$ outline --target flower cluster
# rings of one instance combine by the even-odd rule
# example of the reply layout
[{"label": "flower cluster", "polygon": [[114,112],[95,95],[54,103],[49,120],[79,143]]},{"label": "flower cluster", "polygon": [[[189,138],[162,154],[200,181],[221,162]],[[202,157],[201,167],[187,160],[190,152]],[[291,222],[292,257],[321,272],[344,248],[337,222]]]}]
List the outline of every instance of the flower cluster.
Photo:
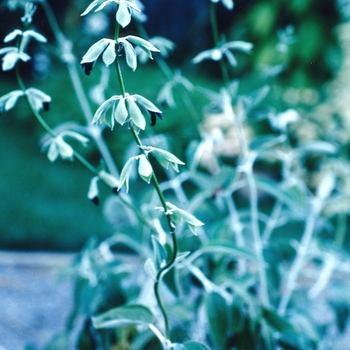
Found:
[{"label": "flower cluster", "polygon": [[149,42],[141,38],[132,35],[128,35],[128,36],[120,38],[116,41],[116,40],[104,38],[100,40],[91,46],[83,57],[81,61],[81,65],[85,70],[85,75],[90,75],[91,71],[93,68],[98,58],[102,55],[102,59],[106,66],[108,66],[114,62],[116,58],[117,54],[117,45],[119,53],[124,48],[127,63],[129,67],[134,71],[137,67],[137,56],[134,48],[132,44],[136,45],[139,48],[146,54],[148,58],[152,59],[152,52],[160,52],[157,48]]}]

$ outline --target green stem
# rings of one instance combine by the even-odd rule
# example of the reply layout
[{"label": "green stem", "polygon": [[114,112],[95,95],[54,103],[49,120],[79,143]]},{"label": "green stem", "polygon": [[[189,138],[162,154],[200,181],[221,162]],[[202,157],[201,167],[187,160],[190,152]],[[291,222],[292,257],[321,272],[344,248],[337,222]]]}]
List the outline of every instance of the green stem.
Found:
[{"label": "green stem", "polygon": [[[164,319],[165,333],[167,338],[169,339],[169,322],[167,314],[161,298],[159,288],[162,278],[167,271],[173,266],[178,252],[177,239],[175,232],[175,226],[172,221],[171,216],[169,213],[165,198],[163,193],[160,187],[159,182],[154,172],[152,172],[152,182],[160,200],[166,216],[169,228],[170,233],[172,238],[173,248],[172,254],[169,261],[159,270],[157,274],[156,279],[154,286],[154,291],[157,302],[160,310]],[[122,73],[118,56],[118,53],[116,59],[116,69],[121,92],[124,98],[126,96],[126,92]],[[143,149],[143,145],[132,123],[128,123],[133,136],[136,143],[139,147],[142,154],[144,154],[148,160],[147,152]],[[114,37],[117,43],[118,41],[120,29],[120,26],[117,22]]]}]

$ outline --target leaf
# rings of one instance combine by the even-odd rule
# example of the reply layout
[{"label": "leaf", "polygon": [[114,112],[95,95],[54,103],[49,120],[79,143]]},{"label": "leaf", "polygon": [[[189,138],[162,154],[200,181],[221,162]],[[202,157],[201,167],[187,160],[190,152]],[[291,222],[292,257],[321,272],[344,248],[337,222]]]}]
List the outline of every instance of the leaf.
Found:
[{"label": "leaf", "polygon": [[332,155],[336,154],[338,152],[339,148],[338,146],[329,142],[323,141],[312,141],[304,144],[296,148],[295,150],[298,155],[301,156],[309,154],[323,154],[328,155],[326,154]]},{"label": "leaf", "polygon": [[147,159],[145,155],[142,154],[139,159],[139,161],[138,172],[142,179],[148,183],[150,183],[151,178],[153,173],[153,170],[151,165]]},{"label": "leaf", "polygon": [[135,159],[135,157],[132,157],[127,161],[122,170],[120,176],[120,184],[118,188],[118,192],[125,183],[126,191],[127,193],[129,190],[129,180],[132,169],[132,166]]},{"label": "leaf", "polygon": [[307,203],[306,202],[306,196],[304,188],[301,187],[302,184],[296,183],[287,187],[283,186],[283,182],[282,184],[272,180],[255,177],[255,182],[258,188],[262,190],[281,201],[285,204],[291,209],[297,213],[301,214],[305,213]]},{"label": "leaf", "polygon": [[259,260],[255,255],[255,254],[243,248],[238,247],[232,244],[232,243],[216,241],[212,241],[212,242],[204,245],[192,255],[192,259],[197,257],[203,254],[226,254],[231,256],[236,259],[241,258],[257,262],[264,263],[264,262]]},{"label": "leaf", "polygon": [[157,272],[154,263],[151,259],[152,258],[148,258],[145,263],[144,265],[144,269],[147,275],[155,282],[156,282],[157,278]]},{"label": "leaf", "polygon": [[271,327],[280,332],[295,331],[294,327],[293,326],[286,318],[279,315],[273,310],[262,307],[262,315],[263,317]]},{"label": "leaf", "polygon": [[206,296],[205,300],[205,304],[209,326],[209,333],[214,345],[216,350],[225,350],[226,348],[227,338],[230,321],[229,320],[229,309],[227,302],[218,292],[212,292]]},{"label": "leaf", "polygon": [[287,139],[286,135],[282,134],[277,136],[272,134],[273,135],[263,135],[255,137],[253,141],[251,142],[249,146],[251,150],[261,151],[264,149],[273,147],[286,141]]},{"label": "leaf", "polygon": [[151,311],[146,306],[140,305],[134,304],[136,305],[129,305],[115,308],[94,317],[92,317],[92,323],[94,327],[98,329],[105,328],[112,328],[124,326],[135,325],[145,325],[147,326],[153,323],[154,317]]},{"label": "leaf", "polygon": [[167,256],[167,252],[164,247],[160,242],[158,238],[154,235],[152,235],[152,243],[154,256],[154,260],[156,264],[158,270],[165,265],[163,264],[166,263]]},{"label": "leaf", "polygon": [[185,350],[209,350],[209,348],[203,344],[198,342],[192,341],[188,341],[183,344]]}]

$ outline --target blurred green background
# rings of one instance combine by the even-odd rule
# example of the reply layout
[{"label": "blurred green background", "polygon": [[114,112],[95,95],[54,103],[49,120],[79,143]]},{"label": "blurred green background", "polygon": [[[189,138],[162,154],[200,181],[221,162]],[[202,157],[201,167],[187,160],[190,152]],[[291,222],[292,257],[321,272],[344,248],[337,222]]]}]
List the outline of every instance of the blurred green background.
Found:
[{"label": "blurred green background", "polygon": [[[39,140],[43,133],[23,102],[19,102],[11,112],[2,114],[0,121],[0,249],[22,249],[79,250],[91,235],[103,238],[113,233],[113,229],[103,216],[102,206],[96,207],[87,200],[87,192],[92,175],[77,162],[57,161],[51,164],[40,150]],[[266,82],[274,85],[276,93],[270,97],[276,108],[288,108],[288,103],[279,92],[292,88],[310,88],[322,94],[322,85],[332,79],[341,61],[341,53],[334,29],[341,19],[335,2],[330,0],[295,0],[247,1],[235,1],[235,8],[232,13],[219,6],[220,31],[225,32],[228,40],[244,40],[253,42],[255,46],[252,56],[238,55],[239,65],[230,75],[241,80],[241,91],[251,91]],[[211,48],[212,44],[208,18],[209,1],[193,1],[187,16],[181,19],[170,9],[186,6],[187,1],[163,1],[149,0],[144,2],[149,19],[145,27],[151,35],[168,35],[178,46],[168,61],[171,67],[181,69],[184,75],[194,84],[218,91],[220,84],[218,69],[205,63],[197,67],[189,62],[200,50]],[[83,118],[75,97],[67,71],[59,60],[50,56],[54,42],[52,33],[43,12],[39,9],[34,25],[52,41],[45,50],[38,52],[49,58],[45,71],[35,71],[34,63],[22,66],[27,86],[34,86],[50,95],[53,99],[52,109],[43,115],[51,126],[72,119],[83,123]],[[165,119],[149,132],[164,133],[168,138],[171,150],[184,160],[186,148],[191,141],[199,138],[197,127],[207,100],[197,92],[191,97],[197,118],[190,114],[176,94],[175,98],[178,105],[177,109],[163,108]],[[52,1],[52,5],[65,34],[74,42],[76,57],[81,57],[89,46],[99,38],[88,32],[86,19],[79,16],[90,1]],[[166,80],[154,62],[146,65],[140,65],[136,72],[125,71],[126,88],[130,92],[146,96],[153,101]],[[119,168],[124,164],[125,151],[132,139],[126,129],[116,128],[113,133],[108,130],[104,133]],[[2,1],[0,27],[1,39],[9,32],[20,25],[20,11],[9,12]],[[295,39],[288,50],[275,53],[282,31],[290,25],[294,28],[292,35]],[[0,96],[18,87],[12,74],[0,72]],[[89,78],[81,72],[81,78],[87,89],[99,81],[99,62]],[[84,152],[90,161],[96,165],[100,159],[91,145]],[[267,75],[267,69],[280,66],[285,68],[278,77]],[[119,91],[115,79],[111,77],[111,91]],[[38,47],[30,47],[31,54],[37,54]],[[92,110],[98,106],[91,103]],[[107,25],[105,32],[110,31]],[[110,193],[104,192],[105,197]]]}]

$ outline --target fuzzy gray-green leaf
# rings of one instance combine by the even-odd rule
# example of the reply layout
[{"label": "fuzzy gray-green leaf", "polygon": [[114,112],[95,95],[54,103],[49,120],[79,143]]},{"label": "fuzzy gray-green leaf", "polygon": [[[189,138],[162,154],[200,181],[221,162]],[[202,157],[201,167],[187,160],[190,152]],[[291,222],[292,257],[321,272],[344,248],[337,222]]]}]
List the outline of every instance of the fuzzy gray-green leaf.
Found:
[{"label": "fuzzy gray-green leaf", "polygon": [[137,325],[149,325],[153,323],[154,317],[151,311],[146,307],[142,305],[128,305],[115,308],[94,317],[92,317],[92,322],[94,327],[98,329],[105,328],[113,328],[122,326]]}]

